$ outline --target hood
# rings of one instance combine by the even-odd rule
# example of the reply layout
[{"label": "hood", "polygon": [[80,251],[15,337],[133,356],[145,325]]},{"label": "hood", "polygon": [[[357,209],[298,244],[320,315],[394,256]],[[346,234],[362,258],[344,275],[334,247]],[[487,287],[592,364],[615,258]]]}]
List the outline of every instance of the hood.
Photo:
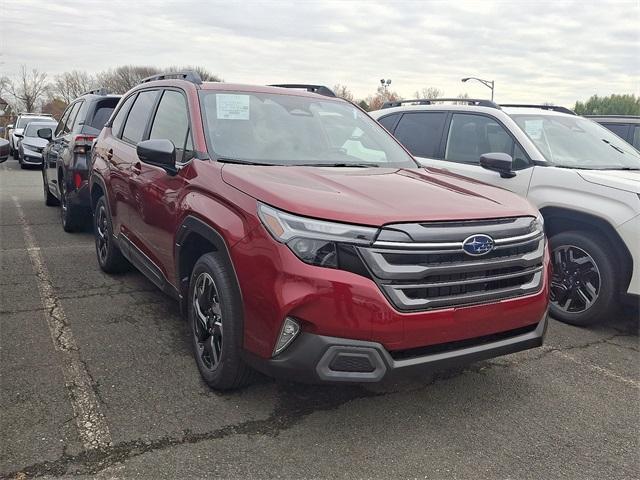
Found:
[{"label": "hood", "polygon": [[389,223],[493,218],[529,215],[537,216],[537,211],[524,199],[508,191],[466,178],[449,174],[437,169],[406,169],[374,168],[255,166],[225,164],[221,173],[225,182],[262,202],[283,210],[310,217],[364,225],[379,226]]},{"label": "hood", "polygon": [[41,150],[48,145],[48,140],[37,137],[25,137],[22,139],[22,143],[23,147],[28,146],[33,148],[34,149]]},{"label": "hood", "polygon": [[581,177],[586,181],[592,183],[625,191],[636,193],[640,193],[640,171],[634,170],[583,170],[578,172]]}]

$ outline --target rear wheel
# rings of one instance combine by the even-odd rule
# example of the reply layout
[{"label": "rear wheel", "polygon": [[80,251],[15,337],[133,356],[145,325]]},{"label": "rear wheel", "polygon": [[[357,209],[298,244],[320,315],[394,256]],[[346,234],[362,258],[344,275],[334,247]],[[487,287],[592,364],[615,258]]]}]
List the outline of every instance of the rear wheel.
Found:
[{"label": "rear wheel", "polygon": [[111,220],[104,195],[97,201],[94,217],[94,231],[96,251],[98,262],[101,269],[108,273],[119,273],[128,270],[129,265],[116,244],[115,245]]},{"label": "rear wheel", "polygon": [[60,189],[61,220],[63,228],[66,232],[74,232],[81,228],[82,224],[81,210],[69,203],[66,184],[63,178],[59,183]]},{"label": "rear wheel", "polygon": [[196,263],[190,278],[188,302],[188,316],[195,359],[203,380],[213,389],[222,390],[236,389],[245,385],[251,380],[253,372],[243,361],[240,354],[243,333],[242,322],[242,307],[240,295],[233,274],[219,255],[215,253],[208,253],[201,256]]},{"label": "rear wheel", "polygon": [[56,197],[53,195],[51,193],[48,186],[48,181],[44,173],[42,174],[43,182],[44,199],[46,207],[47,206],[57,206],[59,203]]},{"label": "rear wheel", "polygon": [[550,245],[552,254],[553,274],[551,285],[551,314],[557,319],[567,323],[582,326],[602,322],[615,312],[615,303],[618,286],[617,278],[615,274],[615,256],[610,246],[605,240],[581,231],[570,231],[560,233],[550,238]]}]

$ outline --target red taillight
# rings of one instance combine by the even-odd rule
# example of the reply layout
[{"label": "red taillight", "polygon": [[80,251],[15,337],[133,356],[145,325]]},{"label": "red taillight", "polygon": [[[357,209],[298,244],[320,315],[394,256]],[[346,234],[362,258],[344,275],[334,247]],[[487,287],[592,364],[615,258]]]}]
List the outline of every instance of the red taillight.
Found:
[{"label": "red taillight", "polygon": [[90,150],[92,143],[96,136],[84,135],[76,135],[74,139],[74,153],[85,154]]},{"label": "red taillight", "polygon": [[79,189],[83,182],[84,181],[80,173],[76,172],[74,175],[74,182],[76,189]]}]

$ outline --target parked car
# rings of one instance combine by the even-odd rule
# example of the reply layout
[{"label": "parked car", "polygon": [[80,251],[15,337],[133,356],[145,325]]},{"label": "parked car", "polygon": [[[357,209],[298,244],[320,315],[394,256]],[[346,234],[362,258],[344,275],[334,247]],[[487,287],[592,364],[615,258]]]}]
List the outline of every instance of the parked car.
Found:
[{"label": "parked car", "polygon": [[18,160],[20,165],[23,169],[29,166],[36,165],[42,168],[42,151],[48,145],[48,140],[38,137],[39,130],[43,129],[47,130],[50,138],[52,135],[52,131],[57,127],[57,122],[49,121],[33,121],[28,123],[24,129],[23,136],[20,140],[18,150]]},{"label": "parked car", "polygon": [[624,293],[640,295],[640,176],[640,153],[603,127],[562,107],[540,106],[497,105],[487,100],[455,100],[455,105],[445,104],[442,99],[392,102],[372,115],[415,155],[422,164],[505,188],[524,196],[541,210],[550,240],[554,273],[551,289],[551,312],[559,320],[578,325],[587,325],[610,318]]},{"label": "parked car", "polygon": [[420,168],[406,150],[363,111],[319,86],[269,87],[202,82],[195,72],[150,77],[125,95],[95,143],[90,181],[98,264],[106,272],[122,271],[129,261],[165,292],[179,300],[188,320],[196,363],[205,382],[216,390],[243,386],[254,368],[265,373],[308,382],[374,382],[394,373],[417,368],[440,368],[539,346],[543,340],[548,302],[549,260],[541,217],[527,201],[507,191],[448,174]]},{"label": "parked car", "polygon": [[18,144],[22,137],[24,129],[29,122],[34,121],[49,121],[54,120],[51,114],[29,113],[22,112],[17,118],[15,124],[7,125],[10,130],[9,136],[10,148],[10,153],[13,158],[18,159]]},{"label": "parked car", "polygon": [[90,222],[91,217],[88,180],[90,157],[92,144],[120,99],[120,95],[111,95],[104,89],[96,89],[82,95],[68,105],[51,137],[42,131],[42,137],[49,141],[43,152],[44,167],[42,171],[45,204],[49,206],[60,205],[62,226],[65,231],[72,232]]},{"label": "parked car", "polygon": [[4,162],[8,159],[10,151],[9,141],[4,139],[0,139],[0,163]]},{"label": "parked car", "polygon": [[637,149],[640,150],[640,116],[620,115],[585,115],[585,117],[597,122],[617,135],[628,143],[632,145]]}]

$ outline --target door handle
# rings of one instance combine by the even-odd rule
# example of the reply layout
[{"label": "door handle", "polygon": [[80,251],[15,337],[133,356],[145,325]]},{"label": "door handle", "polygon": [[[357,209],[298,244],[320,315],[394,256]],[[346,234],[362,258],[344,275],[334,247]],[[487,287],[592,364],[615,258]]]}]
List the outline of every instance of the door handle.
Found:
[{"label": "door handle", "polygon": [[107,152],[106,156],[108,161],[111,162],[113,155],[113,149],[109,149]]},{"label": "door handle", "polygon": [[131,169],[132,173],[136,174],[140,174],[141,173],[141,169],[142,167],[140,162],[137,162],[131,165]]}]

